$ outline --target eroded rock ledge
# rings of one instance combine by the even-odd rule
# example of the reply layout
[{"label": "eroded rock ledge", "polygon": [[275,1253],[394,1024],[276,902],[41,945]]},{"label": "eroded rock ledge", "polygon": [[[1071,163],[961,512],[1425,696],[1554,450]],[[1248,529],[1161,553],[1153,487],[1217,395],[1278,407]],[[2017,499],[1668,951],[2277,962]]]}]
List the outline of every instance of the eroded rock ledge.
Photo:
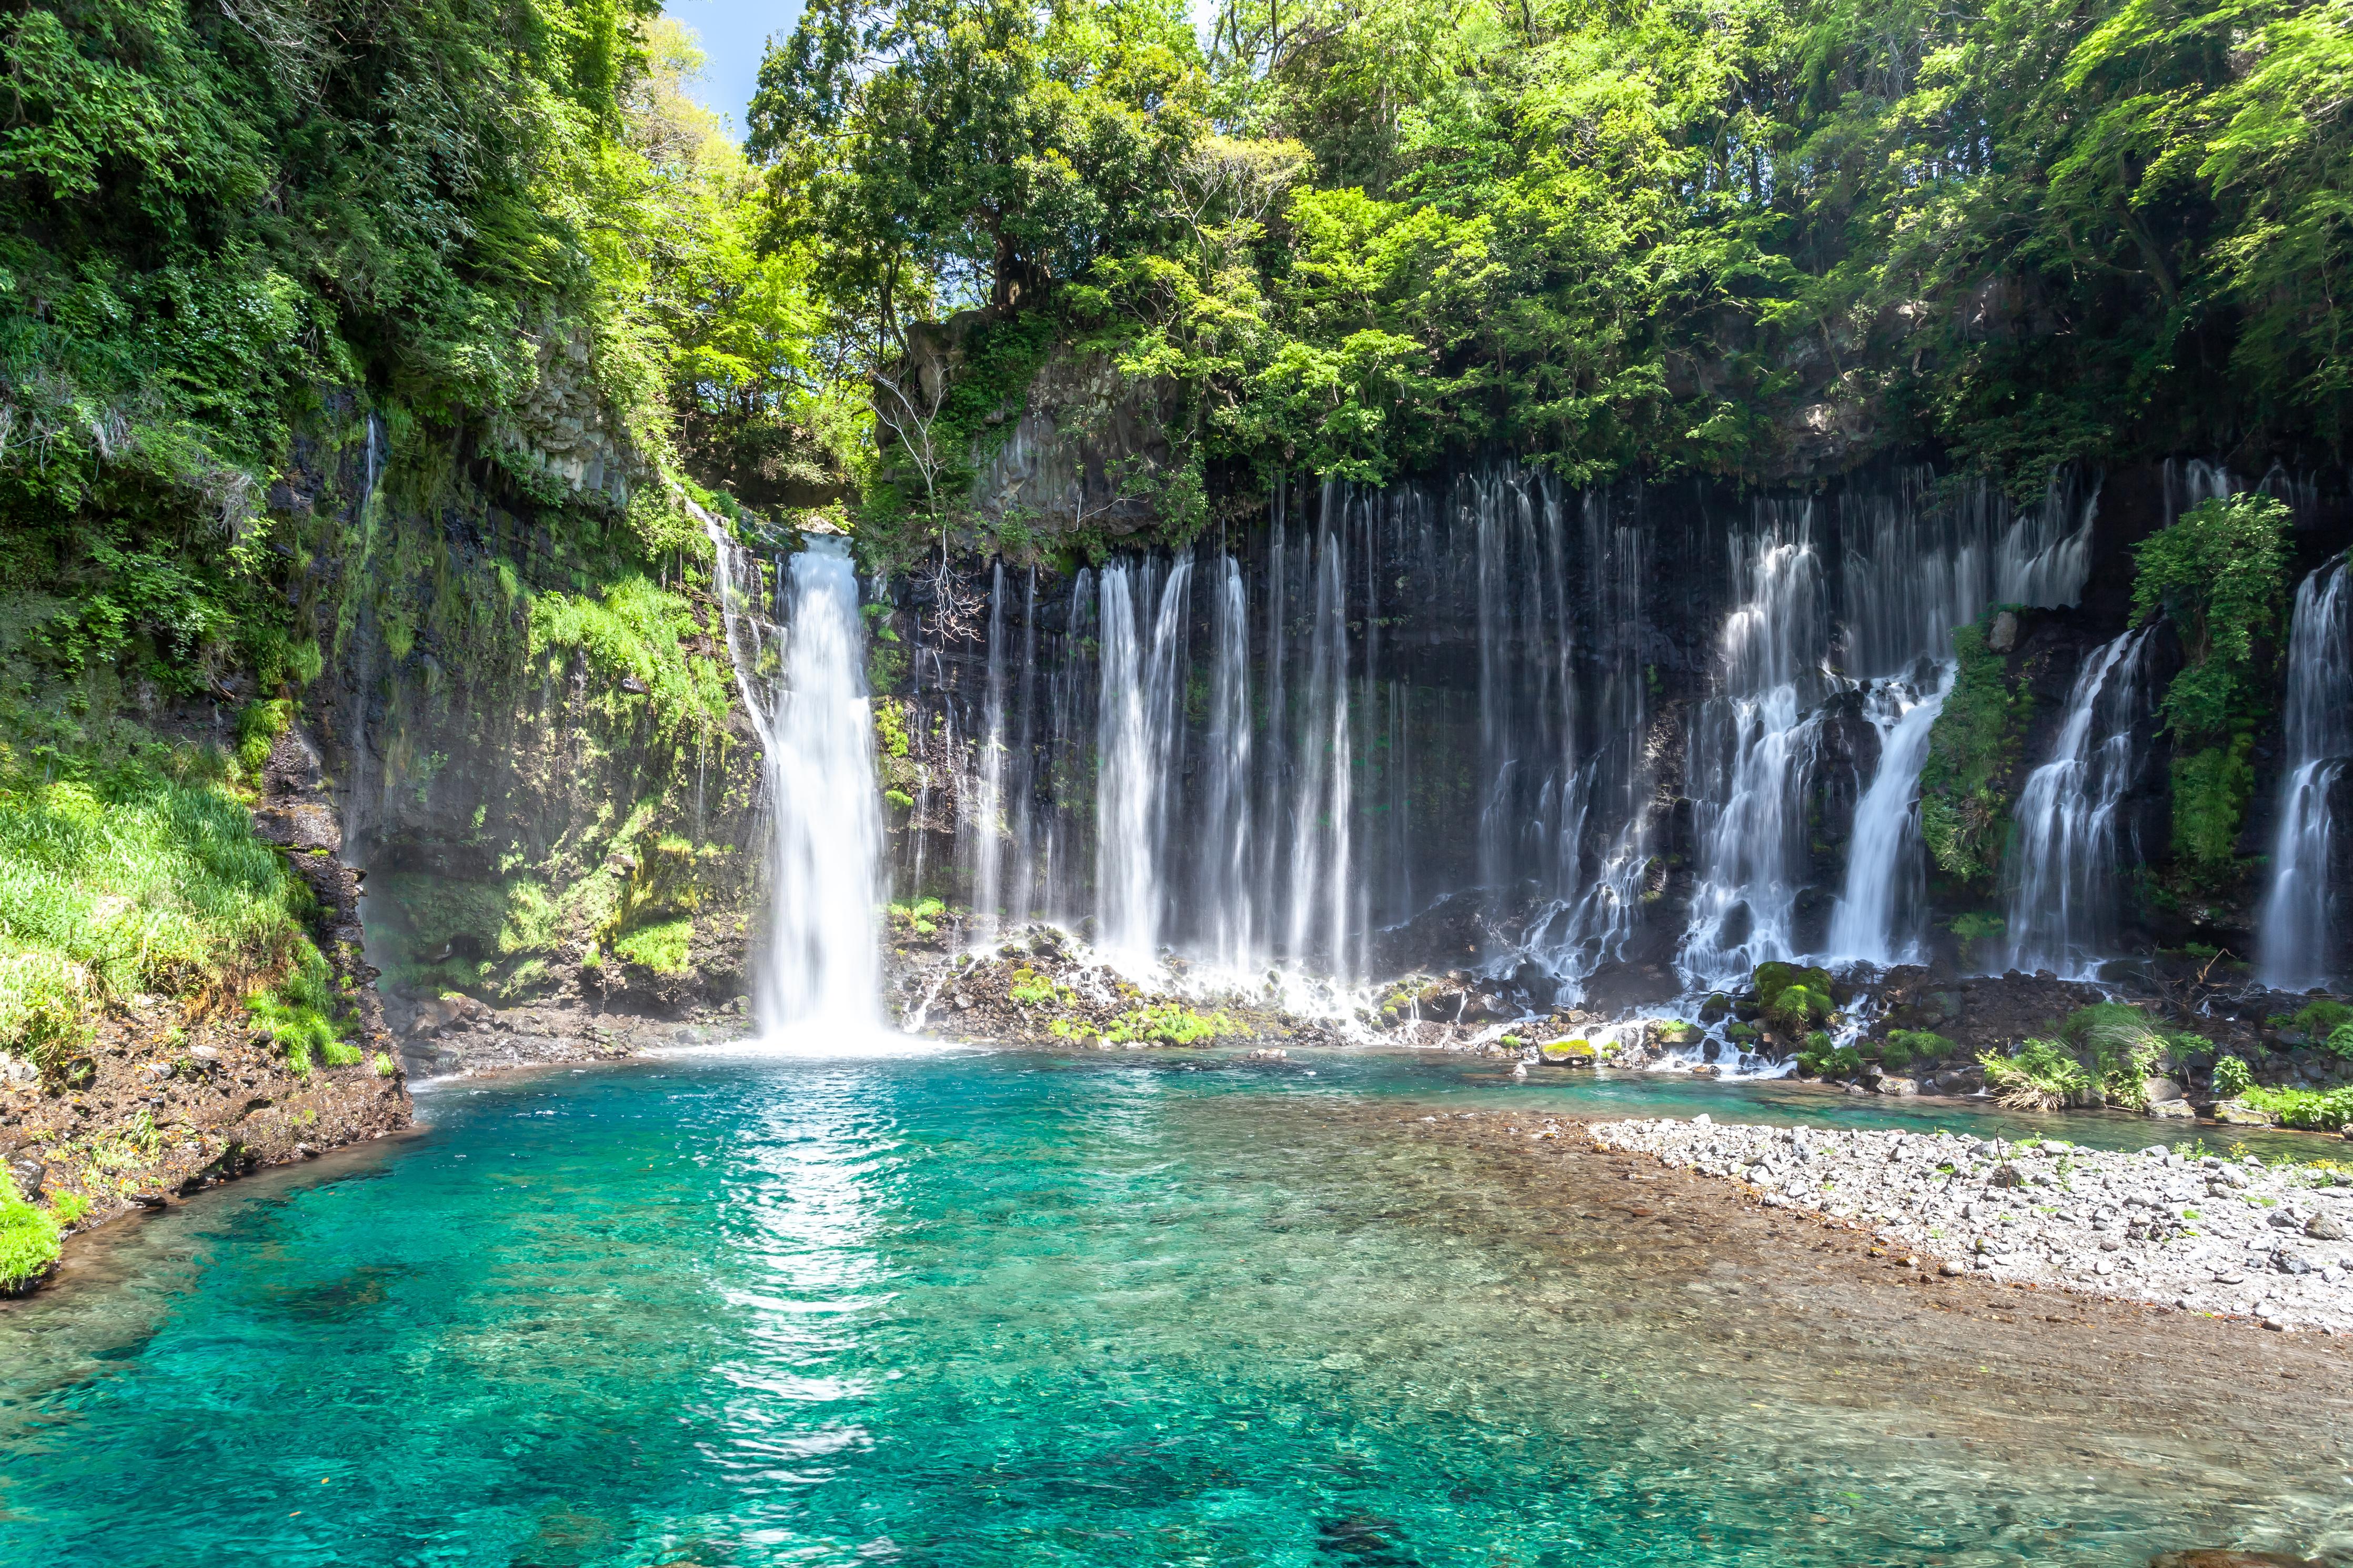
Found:
[{"label": "eroded rock ledge", "polygon": [[2261,1321],[2266,1328],[2353,1331],[2353,1173],[2188,1154],[2156,1146],[2133,1153],[2098,1152],[2056,1140],[2010,1142],[1956,1134],[1718,1125],[1704,1114],[1687,1121],[1671,1119],[1595,1123],[1584,1130],[1600,1149],[1651,1154],[1668,1165],[1740,1183],[1764,1205],[1805,1210],[1872,1228],[1882,1246],[1915,1251],[1920,1267]]}]

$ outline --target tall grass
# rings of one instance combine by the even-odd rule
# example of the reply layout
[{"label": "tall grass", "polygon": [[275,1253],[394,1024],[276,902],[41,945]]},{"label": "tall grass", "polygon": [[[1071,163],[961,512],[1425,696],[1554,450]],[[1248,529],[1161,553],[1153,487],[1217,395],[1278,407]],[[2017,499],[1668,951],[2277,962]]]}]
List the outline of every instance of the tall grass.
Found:
[{"label": "tall grass", "polygon": [[220,780],[185,770],[177,778],[152,763],[133,763],[86,780],[0,779],[0,1046],[50,1061],[88,1040],[94,1009],[115,998],[143,993],[243,996],[257,986],[320,963],[301,925],[310,895],[272,848],[254,838],[246,811]]}]

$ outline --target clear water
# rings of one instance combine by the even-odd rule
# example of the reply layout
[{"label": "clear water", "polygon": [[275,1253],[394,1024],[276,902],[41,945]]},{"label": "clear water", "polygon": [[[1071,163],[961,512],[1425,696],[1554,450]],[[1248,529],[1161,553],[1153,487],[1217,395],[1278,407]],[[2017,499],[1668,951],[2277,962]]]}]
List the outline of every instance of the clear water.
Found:
[{"label": "clear water", "polygon": [[[1333,1057],[1281,1068],[976,1052],[834,1061],[717,1055],[439,1090],[425,1134],[240,1184],[130,1230],[64,1285],[0,1314],[0,1560],[13,1564],[1018,1564],[2126,1563],[2183,1543],[2311,1544],[2339,1526],[2352,1490],[2318,1421],[2278,1466],[2271,1444],[2072,1387],[1970,1393],[1943,1350],[1844,1329],[1830,1297],[1765,1298],[1702,1238],[1667,1257],[1608,1226],[1568,1235],[1576,1197],[1503,1185],[1477,1151],[1409,1133],[1420,1117],[1473,1103],[1700,1105],[1681,1085],[1513,1086],[1451,1064]],[[1803,1096],[1746,1101],[1799,1115]]]}]

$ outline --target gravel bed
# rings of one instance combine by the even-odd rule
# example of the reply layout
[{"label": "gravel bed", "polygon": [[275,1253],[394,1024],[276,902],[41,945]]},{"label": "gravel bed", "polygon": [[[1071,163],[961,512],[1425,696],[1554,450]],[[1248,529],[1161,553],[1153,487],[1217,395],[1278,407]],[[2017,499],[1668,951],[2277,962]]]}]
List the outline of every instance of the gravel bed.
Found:
[{"label": "gravel bed", "polygon": [[1947,1132],[1851,1131],[1715,1124],[1706,1116],[1593,1123],[1587,1131],[1601,1148],[1651,1154],[1669,1165],[1744,1183],[1765,1205],[1803,1209],[1870,1227],[1883,1245],[1904,1248],[1947,1275],[1972,1274],[2260,1321],[2267,1329],[2353,1331],[2353,1174],[2176,1152],[2158,1145],[2132,1154],[2093,1151],[2055,1140],[2010,1142]]}]

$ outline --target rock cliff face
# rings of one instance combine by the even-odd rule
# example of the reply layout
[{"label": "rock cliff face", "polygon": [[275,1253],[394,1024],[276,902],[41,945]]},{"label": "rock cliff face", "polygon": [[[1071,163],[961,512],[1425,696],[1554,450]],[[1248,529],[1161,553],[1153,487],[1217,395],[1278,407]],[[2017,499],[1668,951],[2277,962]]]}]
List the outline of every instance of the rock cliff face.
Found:
[{"label": "rock cliff face", "polygon": [[755,898],[750,869],[759,841],[757,748],[738,710],[715,603],[669,570],[654,580],[592,552],[600,530],[618,533],[629,466],[609,453],[610,437],[586,426],[562,467],[570,512],[559,531],[489,462],[461,463],[422,493],[387,462],[374,425],[360,420],[336,438],[307,442],[279,498],[309,548],[297,597],[322,650],[324,671],[304,692],[347,863],[365,871],[367,940],[395,1032],[418,1071],[457,1061],[441,999],[465,997],[503,1011],[530,1004],[552,1014],[517,1040],[583,1041],[598,1015],[680,1018],[739,994]]},{"label": "rock cliff face", "polygon": [[[982,506],[1030,521],[1024,544],[998,562],[966,560],[954,580],[892,586],[888,700],[898,708],[893,859],[901,896],[935,895],[1011,922],[1044,915],[1191,952],[1365,972],[1478,957],[1544,985],[1634,1003],[1794,953],[2000,966],[2004,952],[1976,934],[2001,920],[2016,866],[1958,880],[1927,860],[1915,823],[1858,828],[1904,715],[1950,679],[1954,630],[2013,605],[1998,635],[2015,751],[1994,773],[1993,810],[2003,815],[2060,742],[2073,684],[2127,626],[2133,545],[2232,479],[2202,463],[2068,477],[2030,506],[1942,479],[1929,464],[1877,464],[1766,493],[1694,480],[1573,492],[1519,465],[1493,461],[1382,490],[1291,483],[1252,503],[1228,496],[1189,549],[1148,548],[1162,521],[1135,502],[1108,530],[1081,526],[1119,455],[1152,452],[1150,396],[1066,360],[1042,373],[976,488]],[[2249,952],[2277,764],[2275,736],[2259,745],[2237,879],[2186,896],[2172,872],[2170,757],[2153,705],[2181,654],[2161,624],[2142,658],[2129,779],[2104,810],[2116,849],[2098,873],[2113,907],[2099,940],[2116,958],[2196,942]],[[2342,545],[2353,521],[2342,499],[2273,479],[2295,509],[2299,572]],[[1875,880],[1895,884],[1867,941],[1851,911]],[[1462,899],[1474,892],[1482,938],[1461,942]]]}]

